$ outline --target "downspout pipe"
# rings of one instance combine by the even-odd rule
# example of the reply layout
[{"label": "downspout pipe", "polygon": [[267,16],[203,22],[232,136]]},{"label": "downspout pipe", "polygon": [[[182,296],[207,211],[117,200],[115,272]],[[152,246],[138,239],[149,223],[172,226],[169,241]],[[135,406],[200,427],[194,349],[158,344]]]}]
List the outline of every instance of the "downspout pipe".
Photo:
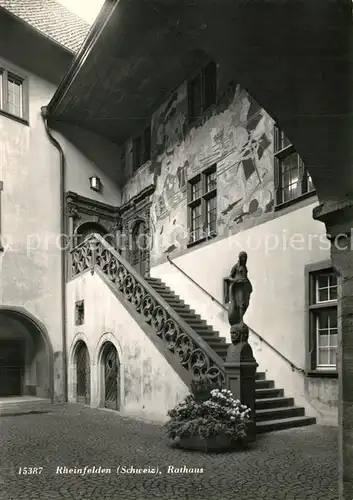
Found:
[{"label": "downspout pipe", "polygon": [[68,368],[67,357],[67,325],[66,302],[66,248],[65,199],[65,170],[66,162],[63,149],[59,142],[54,138],[48,124],[48,108],[45,106],[41,108],[41,114],[44,124],[46,132],[50,141],[59,152],[60,161],[59,165],[60,177],[59,183],[60,195],[60,232],[61,270],[61,296],[62,318],[62,348],[63,370],[64,402],[68,402],[68,387],[67,372]]}]

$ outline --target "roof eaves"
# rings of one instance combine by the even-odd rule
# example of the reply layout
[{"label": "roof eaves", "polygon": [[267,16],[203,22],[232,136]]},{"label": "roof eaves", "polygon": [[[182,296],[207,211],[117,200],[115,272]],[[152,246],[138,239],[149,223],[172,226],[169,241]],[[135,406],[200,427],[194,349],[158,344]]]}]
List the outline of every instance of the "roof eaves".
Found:
[{"label": "roof eaves", "polygon": [[54,115],[55,111],[66,95],[92,50],[109,21],[119,1],[120,0],[106,0],[96,20],[92,26],[81,47],[58,87],[47,107],[47,116],[49,117]]}]

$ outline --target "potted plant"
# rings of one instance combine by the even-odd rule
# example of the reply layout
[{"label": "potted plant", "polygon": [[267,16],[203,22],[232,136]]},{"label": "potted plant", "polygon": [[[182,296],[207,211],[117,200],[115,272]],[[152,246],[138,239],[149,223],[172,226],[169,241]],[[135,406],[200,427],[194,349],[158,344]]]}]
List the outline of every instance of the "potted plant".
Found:
[{"label": "potted plant", "polygon": [[228,389],[213,388],[206,394],[205,387],[200,387],[191,394],[187,396],[184,401],[168,412],[170,419],[165,425],[167,434],[174,442],[178,442],[180,447],[197,450],[208,451],[219,451],[242,447],[247,444],[248,426],[251,421],[250,414],[250,409],[237,400]]}]

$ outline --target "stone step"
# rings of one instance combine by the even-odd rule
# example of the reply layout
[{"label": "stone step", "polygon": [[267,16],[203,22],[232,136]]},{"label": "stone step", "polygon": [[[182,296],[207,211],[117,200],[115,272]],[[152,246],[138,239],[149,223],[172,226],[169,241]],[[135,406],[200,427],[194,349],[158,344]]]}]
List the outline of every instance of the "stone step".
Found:
[{"label": "stone step", "polygon": [[274,431],[287,429],[297,427],[312,425],[316,423],[316,419],[314,417],[298,416],[297,417],[293,417],[274,420],[269,420],[260,422],[256,422],[256,432],[261,433]]},{"label": "stone step", "polygon": [[225,340],[224,338],[212,332],[199,332],[201,333],[195,332],[200,337],[203,339],[207,339],[219,341],[220,339],[224,339]]},{"label": "stone step", "polygon": [[151,286],[152,286],[154,290],[163,292],[164,291],[170,291],[168,292],[174,293],[174,291],[169,287],[165,284],[161,282],[153,282],[147,281],[150,285]]},{"label": "stone step", "polygon": [[255,397],[259,399],[269,398],[278,397],[283,397],[284,395],[284,390],[282,389],[274,388],[266,389],[268,388],[261,389],[257,389],[256,387],[255,392]]},{"label": "stone step", "polygon": [[30,413],[43,413],[52,410],[53,404],[50,399],[35,397],[25,396],[21,397],[17,397],[1,398],[0,403],[0,416],[12,416],[25,414]]},{"label": "stone step", "polygon": [[147,281],[147,283],[155,289],[158,288],[156,287],[163,288],[167,286],[168,285],[166,285],[160,281],[152,281],[148,279],[145,278],[145,281]]},{"label": "stone step", "polygon": [[[215,337],[207,340],[207,342],[212,348],[220,346],[223,346],[226,342],[224,338],[222,337]],[[201,337],[205,340],[206,340],[205,337]]]},{"label": "stone step", "polygon": [[184,301],[177,299],[173,299],[169,300],[170,299],[166,300],[167,304],[173,308],[178,307],[189,307]]},{"label": "stone step", "polygon": [[275,388],[275,386],[274,381],[270,380],[265,380],[255,379],[256,388],[260,389],[262,388],[266,388],[270,389],[271,388]]},{"label": "stone step", "polygon": [[191,325],[200,326],[210,326],[204,320],[196,318],[197,317],[190,317],[187,322]]},{"label": "stone step", "polygon": [[190,307],[186,305],[177,305],[172,308],[174,309],[177,314],[184,312],[185,313],[189,313],[196,314],[195,310],[190,309]]},{"label": "stone step", "polygon": [[158,278],[150,277],[146,277],[144,278],[146,282],[151,283],[162,283],[162,281]]},{"label": "stone step", "polygon": [[182,311],[178,313],[180,317],[181,317],[184,319],[188,322],[189,319],[197,321],[200,321],[201,319],[200,315],[190,313],[187,311]]},{"label": "stone step", "polygon": [[167,285],[164,283],[160,281],[156,281],[148,283],[155,289],[161,289],[159,290],[167,289],[171,290],[171,288]]},{"label": "stone step", "polygon": [[155,287],[153,287],[156,292],[162,296],[166,296],[171,298],[178,297],[174,292],[167,288],[163,288],[163,289]]},{"label": "stone step", "polygon": [[199,321],[198,323],[194,323],[193,326],[194,329],[196,329],[196,328],[202,331],[214,331],[212,326],[211,326],[206,323],[202,323]]},{"label": "stone step", "polygon": [[162,295],[166,295],[172,297],[176,297],[176,294],[171,290],[167,288],[160,289],[156,287],[153,287],[155,291]]},{"label": "stone step", "polygon": [[200,335],[201,338],[207,342],[212,341],[222,341],[223,344],[225,342],[225,339],[222,337],[217,336],[219,335],[209,334],[205,334],[207,335]]},{"label": "stone step", "polygon": [[179,298],[172,298],[164,296],[161,294],[158,295],[165,301],[166,303],[172,307],[177,306],[187,306],[187,304]]},{"label": "stone step", "polygon": [[186,306],[187,304],[181,299],[177,297],[163,297],[166,302],[170,305],[174,304],[175,305],[182,305]]},{"label": "stone step", "polygon": [[224,344],[220,344],[212,347],[215,352],[221,357],[225,356],[227,355],[228,347],[229,349],[229,344],[225,343]]},{"label": "stone step", "polygon": [[209,325],[201,320],[196,318],[188,317],[187,318],[187,322],[192,328],[197,327],[209,327]]},{"label": "stone step", "polygon": [[210,327],[206,328],[198,327],[193,327],[193,330],[200,336],[209,334],[210,335],[214,334],[214,332],[212,328]]},{"label": "stone step", "polygon": [[221,344],[225,344],[226,342],[225,338],[218,335],[212,334],[214,333],[206,332],[208,333],[204,333],[198,334],[201,338],[205,340],[207,339],[214,342],[216,345]]},{"label": "stone step", "polygon": [[294,404],[294,398],[290,397],[276,397],[261,399],[260,397],[256,397],[255,401],[255,405],[256,411],[259,409],[271,409],[275,408],[293,406]]},{"label": "stone step", "polygon": [[[197,330],[207,332],[215,332],[217,331],[213,329],[213,327],[204,322],[203,324],[201,321],[196,322],[191,322],[187,321],[190,326],[196,331]],[[218,330],[217,333],[219,333]]]},{"label": "stone step", "polygon": [[305,410],[303,407],[289,406],[287,407],[272,408],[260,409],[256,409],[256,423],[264,421],[277,420],[285,418],[288,418],[300,416],[305,416]]},{"label": "stone step", "polygon": [[266,376],[265,372],[256,372],[256,380],[265,380]]}]

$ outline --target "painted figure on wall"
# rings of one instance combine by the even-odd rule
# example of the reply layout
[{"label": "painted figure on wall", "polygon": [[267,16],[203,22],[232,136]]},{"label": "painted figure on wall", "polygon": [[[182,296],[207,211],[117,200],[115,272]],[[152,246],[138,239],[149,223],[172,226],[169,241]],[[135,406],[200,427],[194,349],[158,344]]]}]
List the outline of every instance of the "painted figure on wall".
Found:
[{"label": "painted figure on wall", "polygon": [[180,165],[177,170],[177,175],[179,187],[179,189],[183,189],[186,185],[186,169],[188,166],[188,162],[186,161],[184,165],[181,167]]},{"label": "painted figure on wall", "polygon": [[164,182],[163,189],[164,192],[167,200],[171,199],[176,193],[178,191],[177,184],[177,180],[176,176],[175,176],[170,173],[168,173],[166,177]]},{"label": "painted figure on wall", "polygon": [[166,204],[164,191],[162,194],[158,196],[156,200],[157,210],[157,216],[155,217],[158,219],[156,220],[165,218],[168,214],[168,210]]}]

